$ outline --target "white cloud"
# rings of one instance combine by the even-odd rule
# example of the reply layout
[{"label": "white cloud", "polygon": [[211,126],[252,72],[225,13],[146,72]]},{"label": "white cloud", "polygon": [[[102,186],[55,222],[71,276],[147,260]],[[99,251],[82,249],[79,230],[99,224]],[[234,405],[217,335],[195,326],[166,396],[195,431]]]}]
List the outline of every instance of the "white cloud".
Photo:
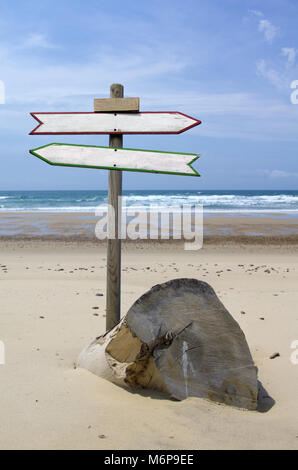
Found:
[{"label": "white cloud", "polygon": [[263,19],[259,21],[259,25],[258,27],[259,31],[264,33],[265,39],[270,43],[272,42],[276,35],[278,31],[278,28],[273,25],[270,21],[266,19]]},{"label": "white cloud", "polygon": [[286,58],[286,62],[282,63],[277,62],[278,65],[274,68],[267,63],[263,58],[257,62],[256,69],[257,74],[265,79],[274,86],[279,89],[289,89],[295,69],[296,50],[293,48],[285,47],[281,49],[281,55]]},{"label": "white cloud", "polygon": [[[155,90],[157,81],[164,79],[165,83],[168,76],[172,74],[179,74],[188,65],[187,60],[182,60],[179,56],[172,53],[164,47],[159,55],[149,48],[140,46],[129,51],[126,55],[108,50],[103,51],[95,56],[90,61],[48,64],[42,63],[35,55],[23,56],[17,60],[9,60],[3,65],[2,76],[5,83],[9,84],[7,92],[7,104],[16,107],[21,107],[29,105],[35,107],[44,106],[57,107],[79,107],[92,100],[91,96],[96,97],[109,95],[109,84],[116,81],[121,83],[130,85],[130,89],[126,93],[136,93],[136,89],[140,88],[143,94],[146,89]],[[21,75],[23,80],[18,80]]]},{"label": "white cloud", "polygon": [[[278,88],[284,88],[285,86],[285,80],[280,72],[274,69],[267,66],[266,61],[262,59],[257,64],[257,75],[261,76],[267,80],[273,85]],[[287,85],[288,87],[288,82]]]},{"label": "white cloud", "polygon": [[251,9],[253,10],[248,10],[250,14],[251,14],[258,17],[264,16],[262,12],[258,10],[255,10]]},{"label": "white cloud", "polygon": [[293,48],[289,48],[285,47],[283,48],[282,49],[282,55],[286,57],[287,57],[287,65],[290,66],[294,64],[295,62],[296,54],[296,50]]},{"label": "white cloud", "polygon": [[276,169],[274,170],[257,170],[257,173],[263,176],[264,176],[275,179],[280,178],[297,178],[298,176],[298,172],[290,172],[282,170],[278,170]]},{"label": "white cloud", "polygon": [[258,18],[258,30],[263,33],[265,38],[267,42],[271,43],[277,34],[279,28],[273,25],[268,19],[264,18],[264,14],[259,10],[249,9],[251,10],[248,10],[249,13],[257,18]]},{"label": "white cloud", "polygon": [[48,41],[48,40],[44,34],[40,33],[31,33],[29,36],[24,39],[20,48],[34,48],[34,47],[50,49],[57,48],[58,46]]}]

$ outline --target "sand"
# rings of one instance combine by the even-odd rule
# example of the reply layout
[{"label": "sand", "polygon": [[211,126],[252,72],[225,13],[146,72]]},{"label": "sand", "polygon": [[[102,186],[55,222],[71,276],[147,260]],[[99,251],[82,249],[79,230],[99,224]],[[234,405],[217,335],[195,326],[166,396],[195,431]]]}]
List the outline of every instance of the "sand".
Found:
[{"label": "sand", "polygon": [[[105,331],[105,247],[103,243],[24,240],[13,240],[0,241],[0,312],[1,318],[0,339],[5,343],[6,363],[0,366],[0,449],[298,449],[298,403],[297,399],[298,366],[291,362],[291,342],[298,339],[298,254],[297,245],[249,245],[225,243],[217,245],[206,245],[199,251],[184,251],[181,244],[127,244],[123,249],[122,284],[122,309],[123,315],[135,300],[153,285],[176,277],[194,277],[210,283],[224,304],[243,329],[259,372],[259,379],[267,393],[258,411],[245,411],[197,398],[190,398],[181,402],[172,401],[160,394],[147,391],[136,392],[121,388],[74,366],[78,354],[96,336]],[[275,351],[281,355],[273,359],[269,358]]]}]

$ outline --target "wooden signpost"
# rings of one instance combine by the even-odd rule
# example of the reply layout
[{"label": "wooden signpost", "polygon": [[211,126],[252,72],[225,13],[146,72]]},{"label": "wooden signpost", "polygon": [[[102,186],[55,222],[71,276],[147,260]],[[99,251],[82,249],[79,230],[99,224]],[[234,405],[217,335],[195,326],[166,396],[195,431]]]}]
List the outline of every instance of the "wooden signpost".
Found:
[{"label": "wooden signpost", "polygon": [[[121,240],[118,234],[121,229],[121,209],[120,205],[122,190],[122,170],[195,176],[199,176],[198,172],[190,165],[200,156],[195,154],[129,149],[123,148],[123,134],[178,134],[200,124],[199,120],[178,112],[139,112],[139,98],[123,98],[123,86],[119,84],[112,84],[110,90],[110,99],[94,99],[94,112],[76,113],[30,113],[40,124],[29,134],[33,135],[80,134],[110,134],[109,147],[52,143],[30,150],[31,154],[52,165],[94,168],[101,169],[109,169],[109,205],[114,209],[108,215],[108,224],[115,225],[115,238],[107,238],[107,289],[106,312],[106,329],[110,331],[120,320],[120,290],[121,268]],[[109,217],[116,217],[113,221]]]},{"label": "wooden signpost", "polygon": [[[109,207],[113,207],[113,211],[109,211],[108,216],[108,227],[114,224],[115,230],[115,238],[107,237],[107,266],[106,299],[106,331],[110,330],[120,321],[121,315],[121,237],[118,236],[121,229],[121,212],[122,178],[122,171],[109,170],[109,186],[108,201]],[[110,97],[113,105],[115,99],[119,99],[123,100],[124,88],[121,84],[112,84],[110,88]],[[110,134],[109,141],[110,148],[123,148],[123,139],[122,135],[114,135]],[[114,217],[114,221],[110,220]]]}]

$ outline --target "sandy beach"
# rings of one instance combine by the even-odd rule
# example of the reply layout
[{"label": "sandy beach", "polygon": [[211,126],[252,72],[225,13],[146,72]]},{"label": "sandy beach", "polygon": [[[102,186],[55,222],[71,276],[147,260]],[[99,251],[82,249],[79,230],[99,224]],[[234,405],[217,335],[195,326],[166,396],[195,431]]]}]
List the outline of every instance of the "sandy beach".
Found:
[{"label": "sandy beach", "polygon": [[[17,237],[2,236],[0,243],[0,278],[1,318],[0,340],[5,344],[6,361],[0,368],[1,401],[0,406],[0,449],[298,449],[297,404],[298,366],[291,362],[291,343],[298,338],[297,321],[298,283],[298,253],[295,235],[289,233],[290,240],[281,236],[283,223],[294,229],[295,221],[279,221],[273,234],[278,237],[272,243],[271,236],[255,238],[239,237],[239,231],[246,222],[234,220],[234,230],[238,236],[238,242],[226,236],[216,237],[197,251],[184,251],[182,242],[163,243],[139,242],[124,244],[122,264],[122,315],[126,312],[136,299],[155,284],[179,277],[197,278],[210,283],[221,300],[244,331],[263,387],[257,411],[245,411],[197,398],[189,398],[180,402],[172,401],[160,393],[145,391],[136,392],[121,388],[74,366],[80,351],[105,329],[105,307],[106,257],[105,243],[80,237],[76,240],[58,237]],[[254,232],[261,219],[256,219],[250,231]],[[271,355],[278,352],[279,356],[270,360]],[[213,224],[218,225],[222,221],[213,219]],[[267,219],[263,226],[271,224]]]}]

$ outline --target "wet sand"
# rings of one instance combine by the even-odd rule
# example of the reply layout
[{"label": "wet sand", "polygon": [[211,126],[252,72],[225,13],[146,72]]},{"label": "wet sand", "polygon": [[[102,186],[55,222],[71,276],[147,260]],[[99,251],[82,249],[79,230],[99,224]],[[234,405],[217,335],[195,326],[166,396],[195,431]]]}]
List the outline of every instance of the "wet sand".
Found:
[{"label": "wet sand", "polygon": [[[273,215],[269,213],[253,216],[249,214],[244,215],[226,214],[204,214],[204,243],[220,244],[224,243],[275,244],[291,244],[298,245],[298,218],[280,213]],[[0,212],[0,240],[19,239],[62,240],[74,241],[75,240],[100,242],[95,235],[95,227],[100,218],[91,213],[48,213]],[[148,241],[155,243],[144,228],[143,233],[147,236],[141,241]]]}]

